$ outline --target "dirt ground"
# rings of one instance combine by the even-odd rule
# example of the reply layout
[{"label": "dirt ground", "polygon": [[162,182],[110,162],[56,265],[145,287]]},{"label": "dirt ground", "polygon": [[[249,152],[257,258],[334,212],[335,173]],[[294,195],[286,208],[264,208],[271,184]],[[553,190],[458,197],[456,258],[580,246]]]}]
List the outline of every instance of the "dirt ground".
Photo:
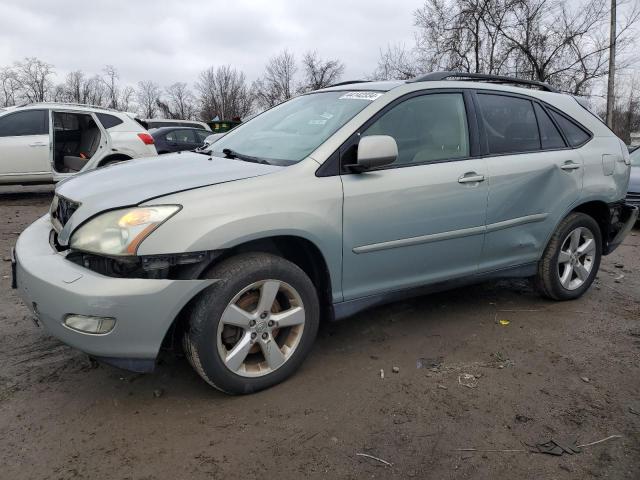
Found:
[{"label": "dirt ground", "polygon": [[[58,342],[33,325],[26,309],[10,287],[9,251],[19,232],[48,209],[50,188],[12,189],[0,191],[0,256],[1,294],[0,303],[0,479],[149,479],[286,478],[583,479],[587,478],[640,479],[640,230],[636,229],[616,252],[604,259],[597,282],[581,300],[557,304],[538,298],[525,281],[500,281],[428,296],[367,311],[340,323],[323,325],[313,352],[295,377],[271,390],[245,397],[228,397],[208,387],[191,369],[184,358],[165,356],[154,374],[137,375],[103,365],[93,366],[85,356]],[[464,452],[455,449],[527,449],[526,445],[559,438],[589,443],[612,435],[623,436],[561,457],[523,452]],[[388,461],[392,466],[357,454],[363,453]]]}]

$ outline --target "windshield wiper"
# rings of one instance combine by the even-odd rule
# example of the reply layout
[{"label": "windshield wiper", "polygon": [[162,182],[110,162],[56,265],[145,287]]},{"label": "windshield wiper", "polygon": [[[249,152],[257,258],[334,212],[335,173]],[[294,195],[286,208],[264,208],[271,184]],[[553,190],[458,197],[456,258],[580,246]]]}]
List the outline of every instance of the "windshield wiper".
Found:
[{"label": "windshield wiper", "polygon": [[222,150],[222,152],[226,158],[237,159],[250,162],[262,164],[270,165],[270,163],[263,159],[255,157],[242,154],[230,149],[226,148]]}]

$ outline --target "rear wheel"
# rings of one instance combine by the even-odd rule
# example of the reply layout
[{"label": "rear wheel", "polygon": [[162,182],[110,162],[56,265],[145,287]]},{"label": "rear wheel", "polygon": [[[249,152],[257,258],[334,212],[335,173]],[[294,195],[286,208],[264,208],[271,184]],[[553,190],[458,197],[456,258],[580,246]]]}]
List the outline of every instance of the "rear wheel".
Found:
[{"label": "rear wheel", "polygon": [[227,260],[212,269],[206,277],[219,280],[199,297],[192,311],[189,328],[184,337],[185,352],[191,364],[204,380],[224,392],[236,394],[254,392],[274,385],[284,380],[296,370],[310,351],[318,329],[319,311],[317,295],[312,282],[300,268],[284,259],[270,254],[257,253],[240,255]]},{"label": "rear wheel", "polygon": [[557,300],[568,300],[580,297],[590,286],[595,278],[600,264],[602,248],[601,233],[597,222],[591,217],[582,213],[572,213],[561,222],[546,248],[542,258],[539,263],[536,284],[539,290],[544,296]]}]

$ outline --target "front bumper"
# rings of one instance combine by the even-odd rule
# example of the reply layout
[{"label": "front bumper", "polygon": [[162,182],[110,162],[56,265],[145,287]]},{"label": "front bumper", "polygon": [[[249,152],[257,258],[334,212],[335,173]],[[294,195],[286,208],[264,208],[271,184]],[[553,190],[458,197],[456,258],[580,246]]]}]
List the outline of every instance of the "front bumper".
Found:
[{"label": "front bumper", "polygon": [[[20,295],[48,332],[70,346],[114,364],[134,370],[148,370],[140,365],[153,365],[166,333],[173,321],[189,300],[215,280],[181,280],[118,278],[104,276],[82,267],[65,259],[65,255],[54,250],[48,241],[51,228],[49,215],[45,215],[27,228],[19,237],[15,249],[15,278]],[[116,326],[111,332],[101,335],[87,334],[66,327],[62,322],[68,314],[89,315],[117,318]]]}]

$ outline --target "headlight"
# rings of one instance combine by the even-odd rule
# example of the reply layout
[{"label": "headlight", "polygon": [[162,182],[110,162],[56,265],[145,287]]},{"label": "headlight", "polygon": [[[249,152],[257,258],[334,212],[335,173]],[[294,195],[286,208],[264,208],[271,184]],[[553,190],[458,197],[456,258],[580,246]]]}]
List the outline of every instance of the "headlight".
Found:
[{"label": "headlight", "polygon": [[83,251],[107,255],[135,255],[138,247],[143,240],[165,221],[181,209],[179,205],[162,205],[160,206],[138,207],[111,211],[100,215],[78,229],[72,236],[70,242],[71,248]]}]

